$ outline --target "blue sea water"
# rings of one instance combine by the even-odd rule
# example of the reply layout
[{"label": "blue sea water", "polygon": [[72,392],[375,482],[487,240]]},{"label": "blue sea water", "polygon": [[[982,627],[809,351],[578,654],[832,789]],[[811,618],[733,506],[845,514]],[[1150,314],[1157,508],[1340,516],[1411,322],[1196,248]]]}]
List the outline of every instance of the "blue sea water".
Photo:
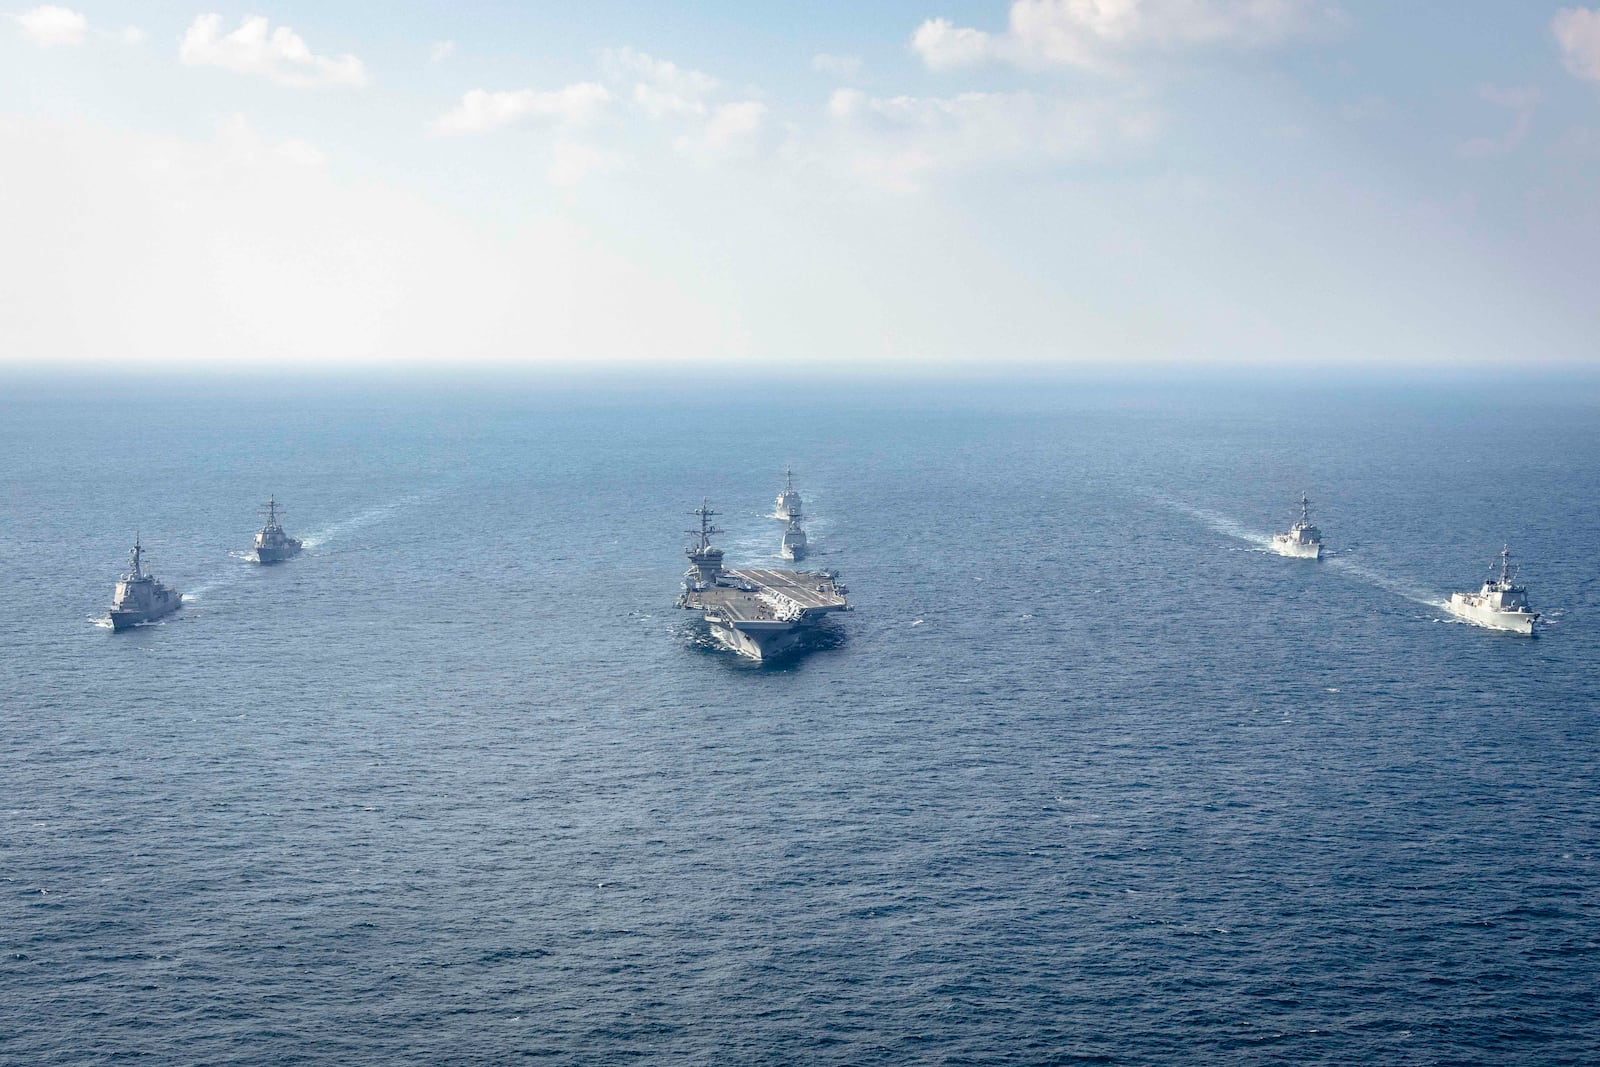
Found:
[{"label": "blue sea water", "polygon": [[[637,1063],[1586,1064],[1600,1061],[1600,675],[1600,392],[1590,384],[1525,387],[785,384],[705,385],[111,383],[17,378],[0,393],[0,1061],[9,1064]],[[855,604],[794,661],[759,667],[712,648],[694,618],[673,608],[690,508],[710,497],[731,563],[773,562],[781,527],[765,517],[789,464],[805,497],[815,565],[839,569]],[[1437,602],[1479,581],[1506,540],[1549,626],[1529,640],[1447,621]],[[120,635],[99,624],[137,526],[156,574],[192,597],[172,619]],[[1309,491],[1332,554],[1318,565],[1261,551]],[[273,569],[243,558],[269,493],[308,551]]]}]

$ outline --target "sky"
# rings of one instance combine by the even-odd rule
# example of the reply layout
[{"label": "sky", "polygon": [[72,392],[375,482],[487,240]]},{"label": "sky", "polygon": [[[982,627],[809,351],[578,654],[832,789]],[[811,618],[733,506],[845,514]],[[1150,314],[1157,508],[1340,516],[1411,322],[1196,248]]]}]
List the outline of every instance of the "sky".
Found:
[{"label": "sky", "polygon": [[879,369],[908,375],[952,368],[1289,368],[1598,369],[1600,344],[1600,8],[1522,0],[828,0],[781,4],[592,0],[581,3],[152,2],[0,6],[0,365],[39,367],[502,367]]}]

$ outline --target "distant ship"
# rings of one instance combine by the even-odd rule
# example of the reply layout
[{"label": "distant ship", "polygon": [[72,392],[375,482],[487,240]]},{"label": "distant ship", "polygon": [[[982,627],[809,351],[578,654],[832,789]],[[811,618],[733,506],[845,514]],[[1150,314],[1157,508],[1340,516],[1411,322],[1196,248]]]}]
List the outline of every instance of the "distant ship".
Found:
[{"label": "distant ship", "polygon": [[724,532],[710,525],[714,513],[705,502],[692,513],[700,518],[699,529],[687,531],[696,540],[685,549],[691,565],[685,576],[677,607],[701,612],[715,641],[755,661],[769,660],[795,648],[806,630],[828,613],[849,610],[845,589],[831,573],[754,569],[724,570],[722,550],[711,544],[712,535]]},{"label": "distant ship", "polygon": [[1478,593],[1454,592],[1445,607],[1452,613],[1479,626],[1531,635],[1540,616],[1529,608],[1526,588],[1516,583],[1516,577],[1511,570],[1509,550],[1508,545],[1502,549],[1498,576],[1491,572]]},{"label": "distant ship", "polygon": [[182,606],[182,594],[158,581],[143,570],[141,545],[137,534],[131,553],[131,570],[116,583],[110,614],[113,631],[119,631],[166,616]]},{"label": "distant ship", "polygon": [[254,548],[258,563],[267,564],[284,561],[299,553],[302,549],[302,541],[288,536],[278,522],[275,498],[269,497],[269,503],[265,505],[267,521],[264,527],[256,534]]},{"label": "distant ship", "polygon": [[782,537],[780,551],[782,558],[792,561],[798,561],[803,559],[807,550],[807,542],[806,535],[800,524],[801,518],[800,514],[795,514],[790,519],[787,527]]},{"label": "distant ship", "polygon": [[1301,501],[1302,511],[1301,519],[1292,526],[1289,532],[1273,535],[1271,546],[1274,551],[1281,555],[1298,558],[1320,559],[1322,548],[1321,534],[1319,529],[1311,523],[1309,516],[1309,499],[1303,492]]},{"label": "distant ship", "polygon": [[786,470],[786,486],[778,495],[775,502],[773,517],[786,521],[796,518],[801,514],[802,508],[801,496],[792,484],[792,470]]}]

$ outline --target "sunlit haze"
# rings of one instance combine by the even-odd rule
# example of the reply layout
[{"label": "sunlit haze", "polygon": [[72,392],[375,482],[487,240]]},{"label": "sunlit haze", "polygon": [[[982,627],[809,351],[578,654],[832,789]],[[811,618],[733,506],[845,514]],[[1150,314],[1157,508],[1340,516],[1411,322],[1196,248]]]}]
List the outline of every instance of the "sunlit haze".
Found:
[{"label": "sunlit haze", "polygon": [[1594,368],[1600,213],[1600,9],[1514,0],[1429,4],[1336,0],[899,0],[863,3],[329,4],[279,0],[253,5],[110,4],[15,5],[0,12],[0,365],[36,367],[620,366],[880,369],[919,374],[954,367],[1235,367]]}]

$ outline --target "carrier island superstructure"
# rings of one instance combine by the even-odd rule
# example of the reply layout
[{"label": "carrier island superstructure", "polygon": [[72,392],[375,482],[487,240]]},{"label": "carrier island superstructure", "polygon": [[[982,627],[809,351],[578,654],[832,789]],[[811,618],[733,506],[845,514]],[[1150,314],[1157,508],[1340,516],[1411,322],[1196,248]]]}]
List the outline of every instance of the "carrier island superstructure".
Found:
[{"label": "carrier island superstructure", "polygon": [[690,564],[683,581],[683,590],[677,603],[680,608],[701,612],[714,639],[728,648],[757,661],[775,658],[797,647],[806,631],[829,613],[849,610],[845,589],[830,572],[806,572],[755,568],[730,570],[723,567],[723,551],[710,543],[713,535],[723,532],[710,524],[714,513],[705,502],[691,513],[700,519],[699,527],[687,532],[694,539],[685,550]]}]

